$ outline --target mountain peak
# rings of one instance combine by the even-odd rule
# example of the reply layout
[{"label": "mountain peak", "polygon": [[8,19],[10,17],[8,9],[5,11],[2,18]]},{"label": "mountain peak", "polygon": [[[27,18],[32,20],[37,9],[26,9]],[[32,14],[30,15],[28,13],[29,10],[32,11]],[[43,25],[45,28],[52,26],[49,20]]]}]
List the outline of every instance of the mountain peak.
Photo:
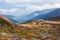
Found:
[{"label": "mountain peak", "polygon": [[[54,10],[47,13],[48,12],[45,13],[44,11],[44,14],[39,15],[31,19],[34,19],[32,20],[44,19],[54,17],[60,16],[60,8],[58,8]],[[50,10],[51,10],[51,9],[50,8]]]}]

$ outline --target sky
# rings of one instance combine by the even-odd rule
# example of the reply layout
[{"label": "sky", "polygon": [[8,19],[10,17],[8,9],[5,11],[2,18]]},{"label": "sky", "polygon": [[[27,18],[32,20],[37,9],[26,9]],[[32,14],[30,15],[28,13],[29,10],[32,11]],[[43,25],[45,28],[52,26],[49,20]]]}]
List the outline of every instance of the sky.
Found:
[{"label": "sky", "polygon": [[[9,15],[19,16],[31,13],[31,12],[43,10],[48,9],[56,8],[60,8],[60,0],[0,0],[0,14]],[[37,15],[37,14],[36,13],[36,15]]]}]

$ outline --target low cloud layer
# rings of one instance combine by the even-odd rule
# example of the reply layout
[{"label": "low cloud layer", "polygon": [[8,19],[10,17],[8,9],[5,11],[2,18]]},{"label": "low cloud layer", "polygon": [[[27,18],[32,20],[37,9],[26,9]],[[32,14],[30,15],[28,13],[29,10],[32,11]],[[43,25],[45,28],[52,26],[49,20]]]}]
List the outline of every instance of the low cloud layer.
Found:
[{"label": "low cloud layer", "polygon": [[[30,13],[34,11],[42,10],[55,8],[60,8],[60,0],[0,0],[0,13],[3,14],[7,15],[11,15],[18,16]],[[16,15],[16,14],[17,14],[18,15]]]}]

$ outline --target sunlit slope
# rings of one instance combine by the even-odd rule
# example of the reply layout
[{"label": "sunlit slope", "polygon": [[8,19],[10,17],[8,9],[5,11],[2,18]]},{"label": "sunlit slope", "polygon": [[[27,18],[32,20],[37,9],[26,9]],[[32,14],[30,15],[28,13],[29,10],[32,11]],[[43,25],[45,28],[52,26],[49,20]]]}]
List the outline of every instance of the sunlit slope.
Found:
[{"label": "sunlit slope", "polygon": [[14,32],[14,27],[13,29],[12,21],[11,21],[3,16],[1,14],[0,17],[0,32]]}]

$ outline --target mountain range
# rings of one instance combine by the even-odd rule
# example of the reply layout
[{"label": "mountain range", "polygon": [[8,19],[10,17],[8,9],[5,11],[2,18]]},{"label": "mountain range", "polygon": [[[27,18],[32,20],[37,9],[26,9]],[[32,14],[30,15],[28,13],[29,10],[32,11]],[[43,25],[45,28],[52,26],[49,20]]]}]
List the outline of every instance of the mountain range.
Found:
[{"label": "mountain range", "polygon": [[53,17],[57,17],[60,16],[60,8],[56,8],[54,9],[48,9],[40,11],[36,11],[26,15],[16,17],[12,15],[3,15],[6,17],[16,23],[28,21],[26,20],[34,20],[45,19]]},{"label": "mountain range", "polygon": [[56,17],[60,16],[60,9],[56,9],[46,14],[40,15],[33,18],[33,20],[45,19],[49,18]]},{"label": "mountain range", "polygon": [[[47,26],[46,25],[45,26],[43,25],[44,23],[41,21],[40,20],[28,20],[28,21],[26,21],[25,23],[14,23],[15,22],[8,18],[9,17],[11,16],[11,18],[14,18],[14,16],[11,16],[12,15],[8,16],[7,18],[3,15],[0,14],[0,32],[3,32],[4,33],[12,34],[12,33],[18,33],[19,35],[18,36],[19,36],[19,38],[23,38],[26,37],[26,38],[28,37],[31,38],[32,37],[40,38],[41,36],[40,32],[43,33],[44,32],[45,35],[46,30],[45,29],[41,29],[45,31],[39,31],[41,27],[41,25],[43,25],[42,28]],[[47,18],[47,19],[44,18],[42,18],[46,20],[48,19],[48,20],[57,20],[58,19],[60,21],[59,19],[60,19],[60,16],[57,17],[57,16],[51,18]],[[53,30],[54,32],[53,33],[51,29],[49,29],[51,33],[52,32],[52,34],[56,35],[54,33],[56,33],[57,31],[60,32],[60,31],[58,31],[58,30],[60,30],[60,28],[56,31]],[[40,25],[40,23],[43,23],[43,24]],[[54,25],[54,22],[52,21]],[[55,29],[55,26],[53,25]],[[57,27],[59,27],[59,25]],[[15,35],[14,35],[16,37]],[[37,15],[37,14],[36,14]],[[47,24],[48,25],[48,24]],[[49,27],[49,26],[48,27]],[[60,34],[60,33],[59,33]],[[4,35],[5,35],[5,34]],[[54,37],[55,37],[55,36]],[[60,37],[60,36],[59,37]]]}]

